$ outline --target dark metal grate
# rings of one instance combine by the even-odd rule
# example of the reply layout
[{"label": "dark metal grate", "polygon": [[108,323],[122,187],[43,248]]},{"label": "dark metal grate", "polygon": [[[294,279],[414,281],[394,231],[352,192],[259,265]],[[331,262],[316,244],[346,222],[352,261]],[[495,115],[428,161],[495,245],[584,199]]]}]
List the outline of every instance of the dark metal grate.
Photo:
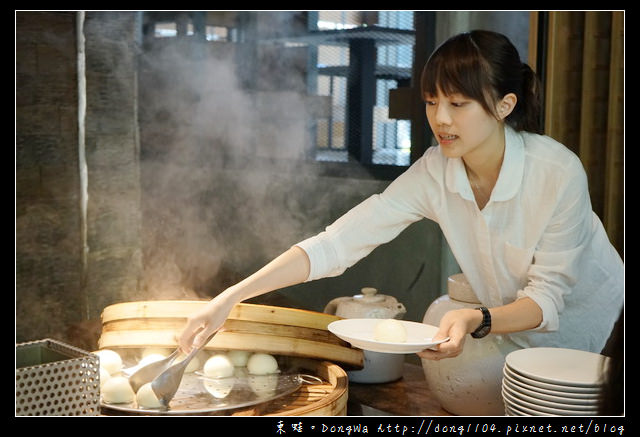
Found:
[{"label": "dark metal grate", "polygon": [[410,121],[388,119],[389,90],[410,84],[413,59],[414,31],[413,11],[350,12],[344,11],[318,11],[316,19],[310,23],[311,31],[304,42],[316,45],[315,60],[316,69],[315,82],[310,85],[318,95],[330,96],[331,110],[328,117],[316,119],[315,141],[316,159],[330,161],[348,161],[348,154],[364,164],[409,165],[410,135]]}]

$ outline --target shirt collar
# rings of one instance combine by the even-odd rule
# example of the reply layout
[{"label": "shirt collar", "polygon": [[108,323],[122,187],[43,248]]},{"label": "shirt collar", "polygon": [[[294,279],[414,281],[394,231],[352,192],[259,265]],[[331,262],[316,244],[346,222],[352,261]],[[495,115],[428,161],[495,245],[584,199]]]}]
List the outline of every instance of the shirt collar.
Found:
[{"label": "shirt collar", "polygon": [[[509,126],[505,126],[505,152],[499,176],[491,195],[491,201],[504,201],[510,199],[517,193],[520,188],[524,172],[524,143],[522,137]],[[464,198],[468,200],[474,200],[472,189],[466,172],[464,164],[461,158],[448,158],[446,170],[446,185],[449,191],[453,192],[457,192]]]}]

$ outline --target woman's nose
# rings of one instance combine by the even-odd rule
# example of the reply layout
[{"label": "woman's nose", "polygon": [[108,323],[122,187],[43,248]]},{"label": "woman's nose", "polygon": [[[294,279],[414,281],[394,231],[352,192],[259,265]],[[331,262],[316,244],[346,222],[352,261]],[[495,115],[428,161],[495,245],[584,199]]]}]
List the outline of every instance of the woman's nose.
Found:
[{"label": "woman's nose", "polygon": [[439,104],[436,105],[435,116],[435,120],[438,125],[447,125],[451,124],[451,118],[449,113],[445,105]]}]

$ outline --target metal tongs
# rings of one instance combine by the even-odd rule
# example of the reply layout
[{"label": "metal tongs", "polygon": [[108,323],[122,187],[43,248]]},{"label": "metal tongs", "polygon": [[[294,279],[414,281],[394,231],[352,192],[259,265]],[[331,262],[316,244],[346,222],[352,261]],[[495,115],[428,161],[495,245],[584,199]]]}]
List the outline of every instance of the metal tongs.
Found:
[{"label": "metal tongs", "polygon": [[173,363],[180,352],[180,348],[178,348],[170,355],[166,358],[149,364],[137,370],[129,379],[130,384],[135,392],[143,385],[151,380],[151,388],[158,399],[164,407],[168,407],[179,387],[185,370],[189,363],[202,348],[211,341],[217,332],[216,330],[200,347],[192,349],[185,359],[176,364]]},{"label": "metal tongs", "polygon": [[137,392],[142,385],[152,381],[160,374],[168,368],[173,363],[180,353],[180,349],[178,347],[174,352],[164,359],[156,361],[141,367],[135,366],[139,368],[134,373],[129,376],[129,382],[134,392]]}]

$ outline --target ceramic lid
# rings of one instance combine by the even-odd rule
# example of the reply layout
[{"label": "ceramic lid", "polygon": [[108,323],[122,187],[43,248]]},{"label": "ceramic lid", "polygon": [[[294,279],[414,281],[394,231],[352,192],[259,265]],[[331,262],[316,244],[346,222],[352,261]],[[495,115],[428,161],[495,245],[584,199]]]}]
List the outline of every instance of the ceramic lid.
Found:
[{"label": "ceramic lid", "polygon": [[460,273],[449,276],[447,283],[448,293],[451,298],[458,301],[469,303],[480,304],[479,300],[473,290],[463,273]]},{"label": "ceramic lid", "polygon": [[[358,294],[353,296],[354,300],[357,300],[368,303],[372,303],[385,301],[388,296],[377,294],[377,289],[372,287],[365,287],[360,290],[362,294]],[[391,299],[396,300],[392,296]]]}]

